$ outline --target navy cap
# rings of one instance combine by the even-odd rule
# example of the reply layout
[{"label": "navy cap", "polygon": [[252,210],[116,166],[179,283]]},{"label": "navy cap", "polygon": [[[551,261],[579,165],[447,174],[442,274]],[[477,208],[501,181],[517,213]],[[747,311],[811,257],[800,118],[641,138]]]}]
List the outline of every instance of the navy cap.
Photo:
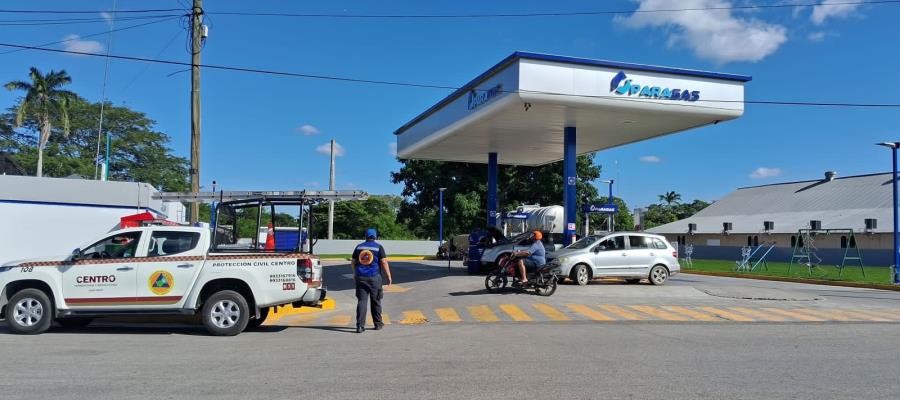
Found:
[{"label": "navy cap", "polygon": [[368,239],[369,238],[376,238],[377,236],[377,232],[375,228],[368,228],[365,233],[365,237]]}]

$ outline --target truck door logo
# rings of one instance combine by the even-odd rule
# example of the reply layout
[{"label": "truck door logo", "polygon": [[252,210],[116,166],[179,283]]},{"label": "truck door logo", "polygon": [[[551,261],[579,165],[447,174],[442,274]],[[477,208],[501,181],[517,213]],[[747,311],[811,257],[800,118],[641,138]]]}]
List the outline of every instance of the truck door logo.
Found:
[{"label": "truck door logo", "polygon": [[169,293],[172,289],[174,285],[174,277],[168,271],[160,270],[160,271],[153,272],[148,280],[148,286],[153,293],[157,295],[164,295]]}]

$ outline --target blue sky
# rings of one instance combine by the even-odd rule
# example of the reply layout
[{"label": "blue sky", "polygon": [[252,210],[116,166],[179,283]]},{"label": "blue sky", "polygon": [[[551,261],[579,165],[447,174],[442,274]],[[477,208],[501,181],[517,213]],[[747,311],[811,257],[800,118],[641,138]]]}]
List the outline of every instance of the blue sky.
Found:
[{"label": "blue sky", "polygon": [[[524,18],[399,20],[383,19],[272,18],[213,15],[206,21],[211,33],[203,52],[203,63],[370,79],[460,86],[516,50],[746,74],[754,77],[747,87],[747,99],[879,103],[898,103],[900,60],[892,41],[899,36],[899,5],[845,5],[815,8]],[[334,137],[345,151],[337,162],[338,188],[360,188],[373,193],[399,193],[400,187],[390,183],[389,173],[400,168],[390,151],[394,130],[448,94],[448,90],[380,86],[208,70],[202,76],[203,126],[202,178],[205,185],[215,179],[227,189],[266,189],[325,188],[328,180],[328,157],[316,151]],[[736,121],[603,151],[596,156],[606,178],[616,178],[616,192],[632,207],[654,203],[658,194],[674,189],[686,199],[714,200],[738,187],[820,177],[825,170],[836,170],[842,176],[889,170],[889,152],[872,144],[883,140],[900,140],[897,110],[799,107],[748,105],[744,116]],[[504,1],[289,2],[277,1],[229,2],[206,0],[206,11],[387,14],[550,12],[742,5],[750,2],[718,0]],[[172,146],[181,155],[189,154],[189,73],[176,73],[184,67],[111,61],[107,99],[147,113],[173,139]],[[73,77],[72,89],[90,100],[100,100],[104,60],[99,58],[24,51],[0,56],[0,80],[25,79],[28,67],[67,70]],[[174,20],[112,34],[113,54],[189,61],[182,24]],[[86,24],[41,26],[0,26],[1,41],[34,45],[108,30],[106,22]],[[24,2],[4,8],[110,10],[113,0],[72,2]],[[106,35],[72,41],[54,46],[103,53],[108,45]],[[119,1],[119,8],[181,8],[178,0],[151,2]],[[12,106],[18,94],[0,90],[0,106]],[[4,13],[2,19],[43,18]],[[143,21],[119,21],[118,28]]]}]

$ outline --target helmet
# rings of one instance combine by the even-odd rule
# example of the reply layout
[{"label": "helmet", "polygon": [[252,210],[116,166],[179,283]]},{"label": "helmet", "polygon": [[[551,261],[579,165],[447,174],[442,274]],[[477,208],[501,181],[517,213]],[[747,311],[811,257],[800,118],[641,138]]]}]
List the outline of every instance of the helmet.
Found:
[{"label": "helmet", "polygon": [[365,233],[366,240],[367,239],[373,239],[377,238],[377,232],[375,228],[368,228]]},{"label": "helmet", "polygon": [[536,240],[541,240],[543,239],[543,235],[541,231],[537,230],[536,229],[533,233],[535,241]]}]

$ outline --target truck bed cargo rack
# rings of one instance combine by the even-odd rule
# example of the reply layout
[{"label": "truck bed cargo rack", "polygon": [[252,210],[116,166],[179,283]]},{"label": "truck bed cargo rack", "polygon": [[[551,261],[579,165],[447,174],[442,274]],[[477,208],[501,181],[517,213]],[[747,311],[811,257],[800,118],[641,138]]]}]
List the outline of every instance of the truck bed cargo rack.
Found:
[{"label": "truck bed cargo rack", "polygon": [[345,190],[333,191],[322,191],[300,190],[298,191],[229,191],[207,192],[161,192],[153,195],[153,199],[158,199],[164,201],[172,201],[192,203],[204,203],[234,201],[247,201],[260,200],[268,202],[300,202],[305,204],[329,201],[358,200],[366,200],[369,194],[364,191]]}]

